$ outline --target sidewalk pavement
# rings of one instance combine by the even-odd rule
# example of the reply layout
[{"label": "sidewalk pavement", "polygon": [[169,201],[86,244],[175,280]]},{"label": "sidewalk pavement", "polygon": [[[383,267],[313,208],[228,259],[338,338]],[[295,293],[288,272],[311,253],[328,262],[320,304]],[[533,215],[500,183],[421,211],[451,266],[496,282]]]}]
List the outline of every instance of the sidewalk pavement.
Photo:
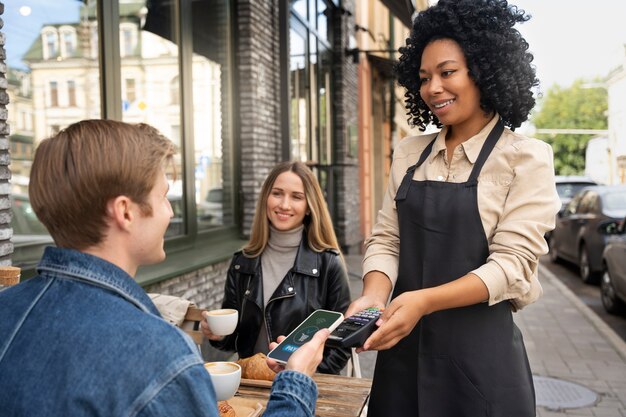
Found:
[{"label": "sidewalk pavement", "polygon": [[[539,277],[545,293],[537,302],[514,314],[514,318],[523,335],[535,381],[538,417],[581,416],[626,417],[626,343],[556,277],[550,271],[540,266]],[[362,255],[345,255],[353,300],[361,294],[361,267]],[[363,378],[372,378],[376,352],[364,352],[358,355]]]}]

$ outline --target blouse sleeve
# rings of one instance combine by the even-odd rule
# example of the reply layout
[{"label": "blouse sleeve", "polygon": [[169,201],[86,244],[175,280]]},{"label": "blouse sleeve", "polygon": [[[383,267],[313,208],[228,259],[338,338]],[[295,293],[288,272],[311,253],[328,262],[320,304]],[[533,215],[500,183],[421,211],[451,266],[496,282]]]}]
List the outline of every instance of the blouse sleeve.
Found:
[{"label": "blouse sleeve", "polygon": [[542,290],[537,279],[538,258],[549,250],[544,237],[545,233],[554,228],[555,216],[560,207],[560,203],[554,181],[553,153],[551,147],[545,143],[534,139],[529,139],[520,143],[512,160],[514,176],[506,198],[504,207],[489,244],[489,255],[486,263],[472,272],[482,279],[489,291],[489,306],[504,300],[510,300],[515,308],[519,309],[533,302],[541,296]]},{"label": "blouse sleeve", "polygon": [[382,208],[378,213],[376,221],[371,234],[365,241],[366,250],[363,262],[363,275],[375,270],[384,273],[390,280],[393,286],[396,283],[399,265],[399,228],[395,200],[395,196],[400,184],[409,165],[407,153],[404,146],[398,146],[394,152],[393,161],[387,187],[384,195]]}]

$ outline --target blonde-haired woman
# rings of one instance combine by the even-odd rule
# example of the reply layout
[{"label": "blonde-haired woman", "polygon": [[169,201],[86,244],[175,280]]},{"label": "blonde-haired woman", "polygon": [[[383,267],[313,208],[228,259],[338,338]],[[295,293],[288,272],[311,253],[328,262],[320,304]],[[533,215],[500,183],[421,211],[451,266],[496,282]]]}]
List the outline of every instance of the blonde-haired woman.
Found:
[{"label": "blonde-haired woman", "polygon": [[[283,162],[274,167],[264,182],[256,208],[250,239],[243,249],[235,253],[228,271],[222,308],[233,308],[239,310],[239,322],[234,334],[225,337],[212,335],[205,320],[201,325],[203,333],[217,349],[237,352],[242,359],[259,352],[267,353],[271,342],[281,335],[287,335],[314,310],[321,309],[345,312],[351,301],[345,266],[339,250],[331,219],[319,185],[311,170],[303,162]],[[338,374],[346,364],[350,354],[350,350],[325,348],[324,357],[317,372]]]}]

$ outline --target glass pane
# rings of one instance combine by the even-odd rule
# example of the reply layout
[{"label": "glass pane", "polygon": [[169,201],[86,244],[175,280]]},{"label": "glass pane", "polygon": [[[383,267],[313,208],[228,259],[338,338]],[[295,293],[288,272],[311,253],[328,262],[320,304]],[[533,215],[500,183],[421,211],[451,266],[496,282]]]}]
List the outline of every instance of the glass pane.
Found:
[{"label": "glass pane", "polygon": [[331,102],[331,90],[332,51],[320,46],[319,63],[319,84],[318,88],[319,102],[319,155],[320,163],[324,165],[328,165],[332,164],[332,142],[331,138],[332,128]]},{"label": "glass pane", "polygon": [[306,65],[306,39],[294,30],[290,29],[290,82],[289,86],[290,108],[290,126],[291,148],[292,159],[306,161],[310,159],[308,153],[308,103],[307,92],[308,88],[307,84]]},{"label": "glass pane", "polygon": [[194,156],[195,176],[195,199],[197,211],[198,229],[207,229],[222,225],[234,225],[234,213],[232,203],[232,184],[230,159],[228,147],[231,128],[229,122],[229,80],[228,75],[231,71],[229,64],[229,0],[212,0],[203,2],[193,2],[193,99],[195,152]]},{"label": "glass pane", "polygon": [[329,31],[328,23],[331,10],[326,4],[324,0],[317,0],[317,30],[319,37],[327,42],[330,40],[328,31]]},{"label": "glass pane", "polygon": [[99,64],[95,0],[78,1],[74,0],[56,0],[48,2],[4,2],[5,11],[3,17],[5,24],[2,30],[11,41],[11,48],[7,48],[7,88],[10,101],[7,107],[11,133],[9,137],[12,161],[11,198],[13,206],[11,226],[14,233],[13,241],[16,247],[15,264],[21,264],[17,248],[26,244],[48,239],[46,229],[37,221],[28,199],[28,187],[31,162],[38,142],[72,123],[82,119],[100,118]]},{"label": "glass pane", "polygon": [[310,129],[311,135],[310,142],[308,146],[309,150],[309,159],[315,163],[319,163],[319,146],[318,139],[319,135],[318,126],[318,96],[317,92],[318,86],[318,69],[317,42],[316,38],[310,35],[309,39],[310,43],[309,48],[310,86],[309,91],[311,92],[310,103],[310,121],[311,125]]},{"label": "glass pane", "polygon": [[[180,125],[181,119],[179,69],[179,60],[175,3],[162,1],[148,1],[143,0],[130,3],[120,1],[119,8],[120,17],[119,30],[121,64],[122,118],[125,122],[150,124],[171,140],[181,149]],[[176,180],[172,180],[168,197],[174,210],[174,215],[166,233],[166,237],[180,235],[185,233],[182,165],[180,152],[175,158]]]},{"label": "glass pane", "polygon": [[[302,19],[306,20],[307,18],[307,0],[290,0],[290,5],[291,9],[297,13]],[[315,0],[311,0],[312,2]]]}]

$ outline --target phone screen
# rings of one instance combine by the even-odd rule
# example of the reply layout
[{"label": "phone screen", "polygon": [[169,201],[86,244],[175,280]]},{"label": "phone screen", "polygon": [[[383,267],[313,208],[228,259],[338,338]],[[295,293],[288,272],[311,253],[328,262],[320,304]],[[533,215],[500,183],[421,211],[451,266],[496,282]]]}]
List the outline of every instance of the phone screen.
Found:
[{"label": "phone screen", "polygon": [[292,353],[296,351],[299,347],[311,340],[316,332],[323,328],[327,328],[332,332],[343,320],[343,315],[342,313],[319,309],[315,311],[310,315],[295,329],[277,346],[270,352],[267,356],[281,363],[286,363]]}]

